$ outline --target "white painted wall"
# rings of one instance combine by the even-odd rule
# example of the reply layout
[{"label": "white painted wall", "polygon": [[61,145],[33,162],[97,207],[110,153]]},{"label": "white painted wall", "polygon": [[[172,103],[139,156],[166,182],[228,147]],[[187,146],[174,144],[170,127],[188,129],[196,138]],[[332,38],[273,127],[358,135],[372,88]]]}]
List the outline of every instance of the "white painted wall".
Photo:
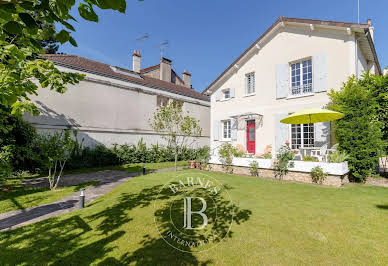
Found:
[{"label": "white painted wall", "polygon": [[[42,113],[37,118],[26,114],[25,119],[30,122],[42,132],[46,132],[70,127],[78,130],[81,139],[83,137],[85,146],[94,146],[98,144],[103,144],[109,146],[113,144],[136,143],[142,138],[147,144],[164,143],[160,136],[150,128],[148,121],[153,115],[157,108],[157,95],[162,95],[184,101],[183,109],[196,119],[200,120],[200,124],[203,130],[202,135],[197,145],[209,145],[210,123],[210,103],[192,98],[158,90],[122,81],[87,73],[87,78],[76,85],[68,86],[68,91],[62,95],[44,88],[39,88],[37,96],[30,96]],[[74,71],[59,67],[65,71]]]},{"label": "white painted wall", "polygon": [[[287,25],[286,27],[280,27],[277,32],[260,45],[261,49],[253,49],[252,55],[249,59],[235,67],[233,73],[217,84],[217,91],[229,88],[235,88],[235,98],[225,101],[216,101],[217,92],[213,93],[211,97],[211,145],[213,149],[222,144],[222,140],[214,140],[215,123],[235,115],[251,112],[262,114],[262,119],[260,123],[256,120],[257,127],[256,132],[256,153],[263,153],[266,145],[272,144],[274,154],[275,144],[275,117],[280,114],[288,114],[308,108],[322,108],[330,101],[326,92],[319,92],[307,97],[276,99],[276,64],[287,64],[293,61],[311,57],[318,54],[326,54],[327,84],[327,89],[338,90],[351,74],[355,74],[355,56],[354,33],[348,36],[346,29],[340,30],[328,29],[315,27],[314,32],[307,27]],[[255,71],[256,94],[251,96],[245,96],[245,74]],[[246,147],[246,122],[242,120],[239,124],[236,141],[232,141],[234,145],[241,144]],[[219,126],[219,136],[223,130]],[[361,65],[366,61],[361,58]],[[359,52],[360,57],[364,56]]]}]

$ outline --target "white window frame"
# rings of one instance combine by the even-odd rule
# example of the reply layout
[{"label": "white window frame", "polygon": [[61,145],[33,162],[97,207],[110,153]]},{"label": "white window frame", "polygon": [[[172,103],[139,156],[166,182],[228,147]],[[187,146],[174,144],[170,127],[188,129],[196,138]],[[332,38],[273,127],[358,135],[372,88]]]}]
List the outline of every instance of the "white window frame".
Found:
[{"label": "white window frame", "polygon": [[[222,90],[223,96],[223,100],[227,100],[231,99],[231,94],[230,96],[231,90],[229,88],[227,89]],[[229,97],[226,97],[226,93],[228,92]]]},{"label": "white window frame", "polygon": [[[255,72],[251,72],[246,74],[245,75],[245,95],[254,95],[256,93],[255,84]],[[249,87],[248,81],[249,81],[249,77],[251,77],[251,83],[249,83],[254,85],[250,86]],[[252,91],[249,90],[252,89]],[[253,88],[250,88],[251,87]]]},{"label": "white window frame", "polygon": [[[289,134],[290,146],[292,150],[298,150],[301,146],[302,148],[309,147],[314,147],[315,140],[316,138],[315,133],[316,135],[315,125],[312,123],[307,123],[310,124],[310,129],[312,126],[313,131],[312,132],[313,139],[312,137],[312,143],[306,145],[304,142],[305,139],[304,134],[304,125],[306,124],[296,124],[299,125],[301,127],[301,131],[300,135],[301,143],[299,148],[293,147],[292,127],[294,125],[290,125],[289,128]],[[309,139],[310,137],[310,133],[308,137]],[[305,133],[309,133],[311,132],[307,132]]]},{"label": "white window frame", "polygon": [[231,121],[230,119],[228,120],[223,120],[222,123],[222,139],[225,141],[230,141],[231,139]]},{"label": "white window frame", "polygon": [[[289,96],[291,97],[295,97],[313,94],[314,92],[313,88],[314,72],[312,59],[310,56],[309,58],[305,58],[297,61],[294,61],[289,64],[290,74],[290,85]],[[295,86],[293,84],[293,73],[292,69],[293,65],[297,65],[298,63],[300,72],[299,76],[300,78],[299,82],[299,85]],[[303,63],[309,61],[310,61],[311,67],[311,82],[306,84],[303,84],[304,80],[303,78],[304,74],[308,75],[310,72],[303,67]],[[309,78],[306,79],[309,80]]]}]

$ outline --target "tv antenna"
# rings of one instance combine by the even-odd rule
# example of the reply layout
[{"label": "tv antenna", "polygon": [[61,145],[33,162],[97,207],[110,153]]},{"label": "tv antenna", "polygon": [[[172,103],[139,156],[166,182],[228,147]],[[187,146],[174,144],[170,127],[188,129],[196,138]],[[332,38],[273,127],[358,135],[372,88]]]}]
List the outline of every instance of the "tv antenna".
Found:
[{"label": "tv antenna", "polygon": [[169,43],[167,39],[166,41],[165,41],[160,44],[160,47],[161,59],[164,55],[165,49],[167,48]]},{"label": "tv antenna", "polygon": [[360,0],[357,0],[357,10],[358,20],[358,24],[360,24]]},{"label": "tv antenna", "polygon": [[147,33],[144,34],[144,35],[136,39],[137,42],[139,42],[139,50],[142,51],[142,45],[143,41],[149,38],[149,34]]}]

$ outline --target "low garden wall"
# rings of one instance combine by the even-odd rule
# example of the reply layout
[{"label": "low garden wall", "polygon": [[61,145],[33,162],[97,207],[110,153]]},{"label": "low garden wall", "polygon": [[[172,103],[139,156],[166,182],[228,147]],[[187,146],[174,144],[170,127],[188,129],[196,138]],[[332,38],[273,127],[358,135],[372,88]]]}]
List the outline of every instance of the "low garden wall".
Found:
[{"label": "low garden wall", "polygon": [[[294,167],[290,168],[288,174],[282,178],[283,180],[307,183],[312,183],[311,173],[311,169],[319,165],[328,175],[322,184],[324,185],[340,187],[344,184],[349,182],[347,175],[349,171],[347,162],[339,163],[311,162],[299,161],[294,161]],[[234,174],[251,175],[250,172],[249,166],[252,161],[257,161],[259,165],[259,177],[268,178],[275,178],[274,169],[274,159],[239,158],[234,158],[232,164]],[[209,162],[211,170],[214,171],[225,172],[225,169],[217,156],[212,156]]]}]

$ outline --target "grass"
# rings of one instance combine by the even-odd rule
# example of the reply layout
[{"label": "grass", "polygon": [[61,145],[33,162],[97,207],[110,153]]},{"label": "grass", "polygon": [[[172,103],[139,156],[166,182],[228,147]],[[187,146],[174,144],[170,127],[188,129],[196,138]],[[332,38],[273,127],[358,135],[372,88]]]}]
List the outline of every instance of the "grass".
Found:
[{"label": "grass", "polygon": [[21,186],[14,186],[12,191],[0,191],[0,213],[37,206],[54,202],[63,198],[78,191],[82,188],[98,184],[98,180],[93,182],[88,182],[80,184],[75,186],[61,187],[54,191],[53,191],[48,188],[25,188]]},{"label": "grass", "polygon": [[[223,183],[237,207],[235,219],[228,237],[213,249],[200,253],[182,253],[168,246],[161,238],[154,225],[154,220],[159,214],[153,208],[153,202],[162,185],[177,173],[171,172],[161,172],[134,178],[91,203],[87,208],[10,231],[0,233],[0,265],[30,264],[77,265],[126,265],[130,264],[145,265],[196,265],[200,264],[235,265],[269,264],[274,265],[328,265],[388,265],[388,188],[352,185],[341,188],[335,188],[304,184],[291,183],[218,173],[204,172]],[[189,173],[194,177],[198,172],[194,170],[185,170],[178,173]],[[161,201],[169,201],[165,196]]]}]

